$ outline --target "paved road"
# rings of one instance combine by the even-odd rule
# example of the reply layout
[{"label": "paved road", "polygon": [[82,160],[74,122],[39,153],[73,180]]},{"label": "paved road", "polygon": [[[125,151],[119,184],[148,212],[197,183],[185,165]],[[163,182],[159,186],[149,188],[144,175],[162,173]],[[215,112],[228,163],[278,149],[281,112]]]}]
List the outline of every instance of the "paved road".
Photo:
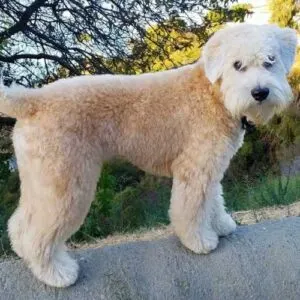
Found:
[{"label": "paved road", "polygon": [[65,289],[57,289],[48,287],[34,279],[30,272],[26,269],[21,261],[5,261],[0,263],[0,299],[6,300],[27,299],[65,299],[182,299],[237,300],[241,299],[286,300],[300,299],[300,217],[292,217],[279,221],[262,223],[254,225],[239,227],[236,233],[226,238],[222,238],[218,249],[209,255],[196,255],[185,249],[174,236],[154,241],[140,241],[74,252],[80,262],[81,271],[79,280],[75,286]]}]

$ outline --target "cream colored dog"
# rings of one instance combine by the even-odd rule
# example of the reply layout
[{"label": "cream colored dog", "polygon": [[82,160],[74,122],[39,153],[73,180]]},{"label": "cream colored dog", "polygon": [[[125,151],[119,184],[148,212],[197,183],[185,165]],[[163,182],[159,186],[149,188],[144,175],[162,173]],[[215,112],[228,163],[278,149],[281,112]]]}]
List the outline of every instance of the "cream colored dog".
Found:
[{"label": "cream colored dog", "polygon": [[280,111],[290,102],[292,95],[286,76],[293,63],[297,40],[294,30],[268,25],[239,25],[218,31],[204,47],[202,58],[195,64],[164,72],[134,76],[107,75],[95,76],[84,76],[61,80],[38,89],[2,88],[0,96],[0,111],[19,119],[12,134],[21,180],[21,197],[19,206],[9,221],[9,233],[14,251],[27,262],[33,273],[42,281],[52,286],[63,287],[73,284],[77,279],[78,265],[66,252],[64,243],[82,224],[89,210],[103,162],[117,156],[123,157],[144,170],[155,174],[173,177],[170,217],[176,233],[186,247],[197,253],[208,253],[217,247],[218,237],[226,235],[235,230],[236,224],[224,209],[221,181],[231,159],[243,142],[242,118],[257,123],[266,122],[276,111]]}]

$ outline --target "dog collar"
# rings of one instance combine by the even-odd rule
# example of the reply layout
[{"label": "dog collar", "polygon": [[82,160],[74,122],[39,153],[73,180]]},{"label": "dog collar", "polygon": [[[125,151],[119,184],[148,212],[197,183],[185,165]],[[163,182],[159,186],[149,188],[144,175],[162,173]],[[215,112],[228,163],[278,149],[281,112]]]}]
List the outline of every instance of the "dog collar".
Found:
[{"label": "dog collar", "polygon": [[251,122],[248,121],[246,116],[243,116],[241,119],[242,129],[247,130],[245,131],[252,132],[255,128],[255,124]]}]

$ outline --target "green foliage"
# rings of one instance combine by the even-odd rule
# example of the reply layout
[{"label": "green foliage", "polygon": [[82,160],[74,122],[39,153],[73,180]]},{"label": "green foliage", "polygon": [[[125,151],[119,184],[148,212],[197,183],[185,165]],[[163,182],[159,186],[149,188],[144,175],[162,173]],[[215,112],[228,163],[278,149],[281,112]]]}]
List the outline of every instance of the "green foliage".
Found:
[{"label": "green foliage", "polygon": [[300,47],[298,47],[297,52],[296,59],[289,76],[289,81],[291,85],[295,90],[297,92],[300,94]]},{"label": "green foliage", "polygon": [[205,17],[205,22],[209,22],[211,25],[210,24],[210,28],[208,31],[209,35],[210,35],[220,29],[227,22],[243,22],[246,16],[252,14],[252,5],[247,3],[240,3],[242,4],[238,4],[232,5],[230,9],[228,9],[213,11],[208,12],[206,16]]},{"label": "green foliage", "polygon": [[20,193],[19,188],[20,184],[18,174],[17,172],[11,171],[9,161],[12,157],[12,145],[10,137],[11,130],[8,130],[8,128],[2,127],[0,131],[1,135],[0,144],[0,256],[4,254],[9,252],[10,246],[6,228],[7,228],[7,222],[10,216],[14,210],[16,208]]},{"label": "green foliage", "polygon": [[239,178],[241,179],[250,177],[253,180],[266,174],[274,174],[278,170],[277,159],[277,152],[278,144],[280,144],[280,139],[276,135],[271,133],[267,128],[263,127],[250,133],[246,134],[243,145],[238,152],[234,157],[231,162],[226,174],[224,181],[229,183]]},{"label": "green foliage", "polygon": [[217,30],[227,22],[242,22],[247,14],[251,14],[251,5],[247,4],[237,4],[230,8],[226,8],[210,11],[204,16],[203,26],[195,27],[190,26],[182,19],[176,16],[166,21],[152,25],[147,28],[145,36],[143,40],[132,40],[131,44],[132,52],[132,56],[135,57],[135,63],[133,69],[133,73],[139,73],[164,70],[191,63],[198,59],[200,55],[201,48],[207,40],[210,35]]},{"label": "green foliage", "polygon": [[143,41],[133,40],[131,44],[133,58],[135,56],[135,63],[132,71],[137,74],[145,72],[164,70],[194,62],[199,57],[200,53],[201,40],[197,35],[192,32],[184,21],[178,18],[177,17],[160,24],[155,24],[148,27]]},{"label": "green foliage", "polygon": [[4,254],[10,253],[10,243],[8,238],[7,229],[7,222],[9,218],[15,209],[16,208],[20,193],[19,188],[19,180],[17,172],[10,172],[7,168],[7,163],[0,160],[0,169],[5,170],[4,173],[9,175],[5,178],[1,178],[0,189],[0,256]]},{"label": "green foliage", "polygon": [[84,224],[78,232],[72,237],[72,241],[83,241],[106,236],[114,232],[122,232],[131,231],[140,227],[145,226],[149,227],[168,223],[168,218],[167,214],[170,192],[170,185],[168,180],[153,177],[145,174],[126,162],[116,161],[111,164],[107,164],[104,168],[101,178],[98,183],[96,194],[89,213]]},{"label": "green foliage", "polygon": [[147,174],[138,185],[134,187],[130,186],[118,194],[116,196],[113,202],[112,215],[115,222],[113,230],[118,232],[123,231],[131,231],[134,229],[145,226],[150,227],[168,223],[168,215],[167,213],[169,204],[170,192],[170,187],[169,180],[165,180],[160,178],[155,178]]},{"label": "green foliage", "polygon": [[224,196],[226,200],[226,204],[229,209],[234,211],[254,209],[258,209],[265,206],[284,205],[290,204],[300,199],[300,177],[276,177],[272,176],[266,177],[263,176],[255,180],[244,177],[241,181],[239,178],[231,182],[230,185],[225,184],[224,189]]},{"label": "green foliage", "polygon": [[278,25],[282,27],[289,27],[297,29],[299,29],[299,25],[297,21],[296,22],[295,17],[299,12],[299,7],[297,7],[297,1],[295,0],[270,0],[269,3],[269,8],[271,13],[270,22]]}]

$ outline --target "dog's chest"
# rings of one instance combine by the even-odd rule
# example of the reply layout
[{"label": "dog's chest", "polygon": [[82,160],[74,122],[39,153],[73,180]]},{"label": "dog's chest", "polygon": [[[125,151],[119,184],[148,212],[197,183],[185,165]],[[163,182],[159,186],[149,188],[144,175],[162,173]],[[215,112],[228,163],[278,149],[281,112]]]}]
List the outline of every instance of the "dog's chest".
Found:
[{"label": "dog's chest", "polygon": [[243,143],[244,136],[245,130],[238,129],[233,131],[230,135],[224,136],[212,137],[210,141],[208,140],[203,144],[199,146],[198,155],[199,172],[204,172],[211,175],[215,180],[219,181],[222,179],[225,172],[229,166],[231,160]]}]

